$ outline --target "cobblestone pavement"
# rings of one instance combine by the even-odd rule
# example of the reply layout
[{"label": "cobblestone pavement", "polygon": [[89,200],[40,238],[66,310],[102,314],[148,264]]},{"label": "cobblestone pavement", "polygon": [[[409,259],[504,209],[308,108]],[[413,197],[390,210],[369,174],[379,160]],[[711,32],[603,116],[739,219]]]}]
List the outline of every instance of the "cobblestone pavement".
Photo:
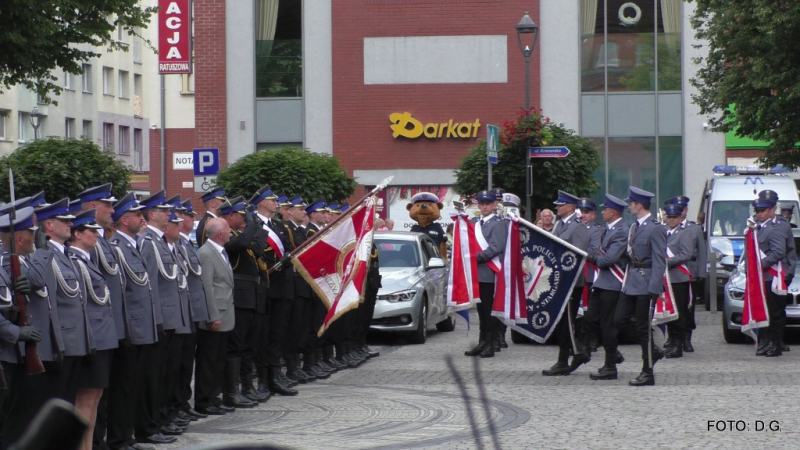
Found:
[{"label": "cobblestone pavement", "polygon": [[[423,346],[404,345],[401,340],[382,337],[371,346],[382,355],[359,368],[338,373],[327,380],[301,386],[297,397],[276,397],[258,407],[194,422],[178,442],[157,448],[190,448],[199,444],[240,441],[265,443],[303,449],[375,449],[439,448],[446,449],[499,448],[596,448],[619,449],[658,448],[723,448],[768,447],[791,448],[798,444],[800,413],[800,344],[780,358],[756,357],[753,345],[728,345],[721,336],[721,315],[698,311],[694,340],[696,351],[679,359],[661,360],[656,366],[656,387],[628,387],[627,382],[638,374],[641,364],[639,347],[630,345],[620,347],[627,360],[619,368],[619,380],[592,382],[587,375],[603,365],[602,350],[586,365],[567,377],[543,377],[540,371],[556,361],[556,346],[511,344],[494,358],[482,360],[462,355],[477,339],[476,327],[467,335],[462,321],[452,333],[429,332],[428,342]],[[445,358],[451,354],[455,372],[449,370]]]}]

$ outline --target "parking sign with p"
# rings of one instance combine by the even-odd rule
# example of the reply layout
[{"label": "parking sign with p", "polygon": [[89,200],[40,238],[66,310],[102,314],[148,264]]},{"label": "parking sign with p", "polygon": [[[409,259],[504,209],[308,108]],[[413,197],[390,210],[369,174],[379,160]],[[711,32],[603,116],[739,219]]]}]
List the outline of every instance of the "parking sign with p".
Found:
[{"label": "parking sign with p", "polygon": [[220,164],[219,161],[219,148],[210,148],[206,149],[193,149],[193,167],[195,176],[203,176],[216,175],[219,171]]}]

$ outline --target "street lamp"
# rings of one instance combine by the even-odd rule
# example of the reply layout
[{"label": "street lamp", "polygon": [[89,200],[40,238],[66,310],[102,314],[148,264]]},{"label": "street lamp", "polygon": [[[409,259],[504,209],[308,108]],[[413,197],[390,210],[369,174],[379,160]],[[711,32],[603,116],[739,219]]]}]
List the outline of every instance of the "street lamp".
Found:
[{"label": "street lamp", "polygon": [[[533,52],[536,43],[538,39],[539,26],[533,21],[528,12],[525,12],[520,21],[516,26],[516,32],[519,47],[525,59],[525,107],[526,111],[530,111],[531,107],[530,102],[530,57]],[[526,160],[526,217],[529,222],[531,219],[531,211],[530,198],[532,194],[531,183],[531,176],[530,155],[526,152],[525,156]],[[523,35],[525,35],[526,43],[523,43]]]},{"label": "street lamp", "polygon": [[34,140],[38,139],[38,129],[40,125],[41,114],[36,106],[34,107],[30,113],[30,122],[34,130]]}]

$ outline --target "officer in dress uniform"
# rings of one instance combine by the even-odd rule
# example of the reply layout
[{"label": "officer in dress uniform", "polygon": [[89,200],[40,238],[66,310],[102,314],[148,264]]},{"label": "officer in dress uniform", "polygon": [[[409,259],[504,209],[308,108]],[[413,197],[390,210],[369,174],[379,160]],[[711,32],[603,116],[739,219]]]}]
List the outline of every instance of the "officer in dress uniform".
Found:
[{"label": "officer in dress uniform", "polygon": [[636,379],[629,382],[631,386],[655,385],[653,365],[664,356],[663,351],[653,344],[651,324],[655,299],[663,293],[663,275],[666,269],[665,255],[666,241],[666,232],[664,228],[649,211],[654,194],[636,187],[630,186],[628,211],[637,219],[629,229],[627,251],[630,259],[627,266],[625,280],[614,318],[614,329],[615,333],[633,317],[635,321],[636,332],[641,346],[643,365],[641,373]]},{"label": "officer in dress uniform", "polygon": [[[510,193],[502,193],[502,201],[499,205],[502,207],[503,215],[520,217],[520,199],[517,195]],[[499,327],[495,344],[495,349],[498,351],[503,348],[508,348],[506,337],[507,325],[498,319]]]},{"label": "officer in dress uniform", "polygon": [[753,203],[757,225],[757,238],[760,250],[765,256],[761,258],[764,286],[769,317],[769,325],[767,329],[759,333],[759,344],[756,354],[760,356],[774,357],[781,356],[783,351],[782,344],[786,321],[785,300],[783,296],[773,292],[771,286],[773,279],[772,268],[779,263],[785,263],[787,252],[786,244],[788,236],[793,235],[787,221],[776,218],[777,203],[779,199],[776,192],[769,190],[765,190],[758,193],[758,198]]},{"label": "officer in dress uniform", "polygon": [[67,252],[77,271],[81,289],[85,294],[91,329],[95,342],[95,350],[90,357],[83,358],[75,408],[89,421],[84,440],[84,448],[91,448],[98,405],[105,389],[109,386],[112,354],[119,344],[119,339],[115,324],[111,295],[104,276],[100,269],[90,258],[96,247],[101,226],[95,222],[96,209],[89,209],[76,215],[72,222],[71,235]]},{"label": "officer in dress uniform", "polygon": [[175,384],[174,374],[170,373],[170,362],[180,357],[181,341],[174,338],[177,329],[187,326],[191,319],[188,315],[188,300],[183,300],[179,293],[179,271],[176,258],[167,242],[164,233],[167,227],[172,206],[166,203],[165,191],[161,190],[142,200],[141,204],[145,207],[144,214],[147,224],[146,228],[138,240],[139,250],[144,258],[156,306],[156,319],[159,324],[159,338],[157,346],[158,354],[154,360],[159,367],[158,392],[157,404],[159,409],[155,417],[161,433],[168,436],[174,436],[182,434],[186,428],[172,420],[167,413],[168,403],[172,397]]},{"label": "officer in dress uniform", "polygon": [[617,348],[617,334],[613,327],[615,312],[621,291],[625,268],[628,262],[627,245],[628,227],[622,218],[623,213],[627,205],[624,201],[610,194],[606,194],[602,214],[606,230],[598,249],[590,249],[588,258],[600,269],[591,293],[590,307],[584,319],[589,327],[591,335],[601,335],[605,352],[605,363],[597,372],[589,375],[591,380],[609,380],[618,379],[616,366],[625,360]]},{"label": "officer in dress uniform", "polygon": [[708,249],[706,245],[705,236],[701,225],[687,219],[688,206],[690,199],[685,196],[677,196],[666,200],[665,205],[674,204],[682,207],[682,215],[681,228],[689,232],[692,237],[693,247],[692,258],[686,263],[689,269],[691,277],[690,288],[692,298],[686,316],[686,325],[683,346],[683,352],[694,352],[694,348],[691,341],[692,335],[692,331],[696,329],[695,316],[695,309],[697,304],[702,304],[704,300],[705,286],[705,280],[707,276],[707,269]]},{"label": "officer in dress uniform", "polygon": [[125,379],[120,381],[120,385],[127,387],[123,392],[110,391],[108,445],[112,448],[140,447],[146,443],[160,444],[174,442],[178,438],[162,435],[157,422],[159,403],[161,364],[158,340],[162,322],[160,304],[154,295],[146,261],[138,247],[137,238],[144,224],[142,209],[146,208],[138,203],[133,193],[129,192],[114,204],[112,216],[116,231],[110,240],[125,278],[124,304],[131,346],[125,357],[131,359],[130,365],[133,369],[117,374]]},{"label": "officer in dress uniform", "polygon": [[687,263],[692,259],[695,248],[695,242],[690,230],[681,227],[682,214],[683,208],[678,205],[666,205],[664,208],[667,227],[667,257],[666,262],[669,273],[673,296],[679,318],[667,323],[669,338],[664,348],[666,358],[677,358],[683,356],[683,345],[685,341],[685,336],[688,331],[688,321],[689,283],[692,275]]},{"label": "officer in dress uniform", "polygon": [[480,336],[478,345],[472,349],[465,352],[466,356],[494,357],[494,342],[499,324],[499,320],[491,315],[491,311],[494,295],[496,273],[488,264],[495,258],[503,260],[507,239],[508,228],[504,220],[494,214],[497,208],[495,193],[488,191],[481,191],[476,196],[481,216],[471,219],[475,225],[475,233],[481,233],[487,244],[487,248],[477,254],[479,281],[479,293],[481,301],[478,305],[478,311],[480,326]]},{"label": "officer in dress uniform", "polygon": [[[566,310],[567,315],[562,315],[561,319],[557,325],[555,332],[559,338],[559,352],[557,362],[551,368],[542,370],[542,374],[546,376],[567,375],[591,359],[588,349],[584,349],[581,343],[580,335],[575,338],[579,344],[578,353],[574,355],[573,361],[569,364],[569,356],[573,348],[573,332],[580,331],[573,329],[581,299],[582,290],[586,282],[584,277],[581,273],[576,282]],[[563,240],[584,251],[588,251],[590,239],[589,231],[583,223],[577,218],[576,209],[580,202],[579,198],[565,191],[558,190],[558,199],[554,202],[558,219],[554,225],[553,234]]]},{"label": "officer in dress uniform", "polygon": [[[608,228],[596,222],[597,216],[597,206],[595,202],[589,198],[581,198],[578,207],[581,213],[581,222],[584,223],[589,233],[589,248],[587,253],[597,255],[601,246],[602,239],[607,229]],[[591,293],[594,281],[598,273],[598,268],[590,258],[584,266],[584,274],[586,278],[586,283],[582,292],[582,300],[586,303],[587,309],[590,305]],[[584,313],[583,318],[579,318],[578,324],[584,339],[584,346],[589,348],[590,353],[596,351],[598,347],[597,335],[589,332],[591,327],[586,324],[586,318]]]},{"label": "officer in dress uniform", "polygon": [[[783,262],[784,270],[784,278],[787,290],[793,279],[797,262],[797,256],[793,230],[791,230],[793,224],[790,222],[791,218],[787,218],[781,215],[782,216],[778,216],[778,220],[783,220],[789,224],[791,232],[786,235],[786,255]],[[783,353],[791,349],[782,340],[779,344]],[[791,294],[787,293],[785,299],[787,304],[791,303]]]},{"label": "officer in dress uniform", "polygon": [[[4,399],[0,413],[0,447],[4,448],[15,441],[24,431],[40,408],[48,398],[43,394],[43,388],[49,384],[59,384],[60,373],[54,369],[64,349],[55,310],[51,311],[46,293],[32,291],[30,282],[25,275],[27,268],[26,256],[34,253],[34,210],[31,206],[16,210],[14,225],[15,252],[19,255],[21,274],[16,280],[14,292],[9,291],[12,287],[10,273],[10,251],[6,246],[11,240],[11,216],[6,212],[0,219],[0,238],[4,244],[0,249],[3,267],[0,271],[0,359],[2,363],[4,376],[8,387],[2,395]],[[28,341],[37,342],[37,351],[45,367],[45,373],[28,375],[24,359],[25,345]],[[14,309],[16,292],[26,296],[28,326],[20,327],[16,325],[18,318]]]},{"label": "officer in dress uniform", "polygon": [[223,189],[219,188],[206,193],[201,196],[206,212],[199,222],[196,231],[196,237],[198,246],[202,246],[205,242],[206,236],[204,231],[207,220],[217,217],[219,207],[226,201],[225,192]]},{"label": "officer in dress uniform", "polygon": [[797,228],[796,224],[792,223],[794,205],[787,204],[782,206],[781,207],[781,215],[789,224],[791,228]]}]

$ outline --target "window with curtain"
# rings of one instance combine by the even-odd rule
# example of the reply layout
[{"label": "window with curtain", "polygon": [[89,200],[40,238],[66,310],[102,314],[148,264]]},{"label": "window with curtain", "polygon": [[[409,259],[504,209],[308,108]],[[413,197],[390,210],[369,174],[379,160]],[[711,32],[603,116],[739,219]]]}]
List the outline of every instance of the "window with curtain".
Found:
[{"label": "window with curtain", "polygon": [[256,97],[302,97],[302,42],[301,37],[302,13],[300,1],[284,0],[256,0]]}]

